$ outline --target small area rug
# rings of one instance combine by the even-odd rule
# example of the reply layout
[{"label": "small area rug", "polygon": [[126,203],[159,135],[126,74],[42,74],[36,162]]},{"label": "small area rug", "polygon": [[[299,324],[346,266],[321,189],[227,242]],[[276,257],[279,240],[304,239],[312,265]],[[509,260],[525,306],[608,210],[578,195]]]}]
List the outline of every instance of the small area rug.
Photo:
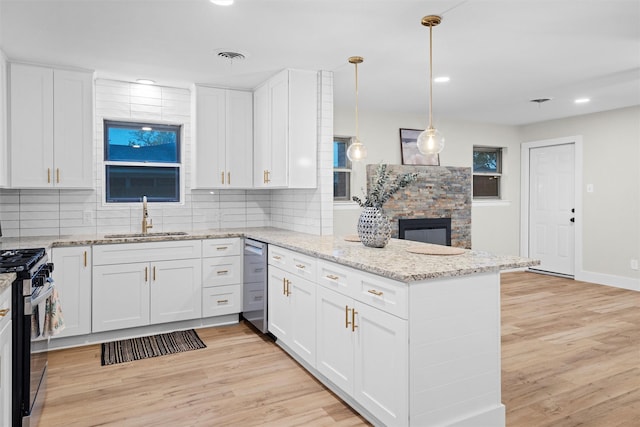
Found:
[{"label": "small area rug", "polygon": [[103,366],[160,356],[170,354],[205,348],[206,346],[197,334],[195,330],[191,330],[181,331],[145,337],[121,340],[102,344],[101,366]]}]

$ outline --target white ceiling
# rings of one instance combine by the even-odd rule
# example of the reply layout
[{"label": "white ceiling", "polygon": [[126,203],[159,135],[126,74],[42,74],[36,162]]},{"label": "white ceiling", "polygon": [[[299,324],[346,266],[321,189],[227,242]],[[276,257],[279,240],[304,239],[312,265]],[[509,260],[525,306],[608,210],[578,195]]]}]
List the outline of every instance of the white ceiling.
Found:
[{"label": "white ceiling", "polygon": [[[424,15],[441,14],[444,22],[433,30],[433,76],[449,75],[451,82],[433,85],[434,121],[443,118],[516,125],[636,105],[640,105],[640,0],[237,0],[232,7],[220,7],[203,0],[0,0],[0,46],[10,59],[95,69],[99,77],[124,79],[151,78],[160,84],[186,86],[193,82],[250,89],[284,67],[333,71],[335,105],[351,109],[354,104],[354,68],[346,59],[357,54],[365,59],[359,67],[359,102],[361,112],[371,109],[426,114],[427,110],[428,56],[428,29],[419,23]],[[221,49],[245,53],[246,60],[231,62],[216,56]],[[573,101],[579,97],[590,97],[591,103],[576,105]],[[528,101],[537,98],[553,98],[540,106]]]}]

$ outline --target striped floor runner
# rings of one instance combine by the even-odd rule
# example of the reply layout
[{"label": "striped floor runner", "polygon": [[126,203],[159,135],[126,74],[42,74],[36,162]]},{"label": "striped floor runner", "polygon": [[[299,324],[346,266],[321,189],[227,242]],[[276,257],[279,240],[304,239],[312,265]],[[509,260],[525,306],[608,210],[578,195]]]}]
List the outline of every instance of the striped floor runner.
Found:
[{"label": "striped floor runner", "polygon": [[129,339],[111,342],[102,344],[101,366],[102,366],[137,360],[198,349],[205,348],[206,346],[199,337],[194,329],[190,330],[180,331],[152,336]]}]

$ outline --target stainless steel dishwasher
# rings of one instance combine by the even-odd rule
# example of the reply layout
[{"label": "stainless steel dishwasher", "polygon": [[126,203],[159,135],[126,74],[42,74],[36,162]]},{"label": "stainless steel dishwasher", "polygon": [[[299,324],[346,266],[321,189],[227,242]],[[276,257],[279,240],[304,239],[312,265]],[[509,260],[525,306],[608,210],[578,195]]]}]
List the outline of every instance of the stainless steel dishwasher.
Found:
[{"label": "stainless steel dishwasher", "polygon": [[257,328],[261,333],[266,333],[268,329],[267,314],[267,244],[250,239],[245,239],[244,242],[243,278],[244,276],[243,297],[243,317]]}]

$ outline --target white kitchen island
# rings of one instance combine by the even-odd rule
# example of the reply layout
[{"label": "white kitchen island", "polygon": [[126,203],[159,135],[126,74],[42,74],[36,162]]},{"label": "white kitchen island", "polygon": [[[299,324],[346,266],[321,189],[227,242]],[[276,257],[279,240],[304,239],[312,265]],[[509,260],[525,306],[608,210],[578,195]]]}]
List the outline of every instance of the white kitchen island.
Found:
[{"label": "white kitchen island", "polygon": [[504,257],[473,251],[451,256],[410,254],[407,249],[424,244],[394,239],[383,249],[368,248],[357,242],[348,242],[338,236],[311,236],[288,232],[268,231],[247,233],[253,238],[269,243],[269,329],[278,339],[278,343],[313,374],[375,425],[402,426],[447,426],[492,427],[505,425],[505,408],[501,401],[500,308],[500,270],[536,265],[537,261],[516,257]]}]

